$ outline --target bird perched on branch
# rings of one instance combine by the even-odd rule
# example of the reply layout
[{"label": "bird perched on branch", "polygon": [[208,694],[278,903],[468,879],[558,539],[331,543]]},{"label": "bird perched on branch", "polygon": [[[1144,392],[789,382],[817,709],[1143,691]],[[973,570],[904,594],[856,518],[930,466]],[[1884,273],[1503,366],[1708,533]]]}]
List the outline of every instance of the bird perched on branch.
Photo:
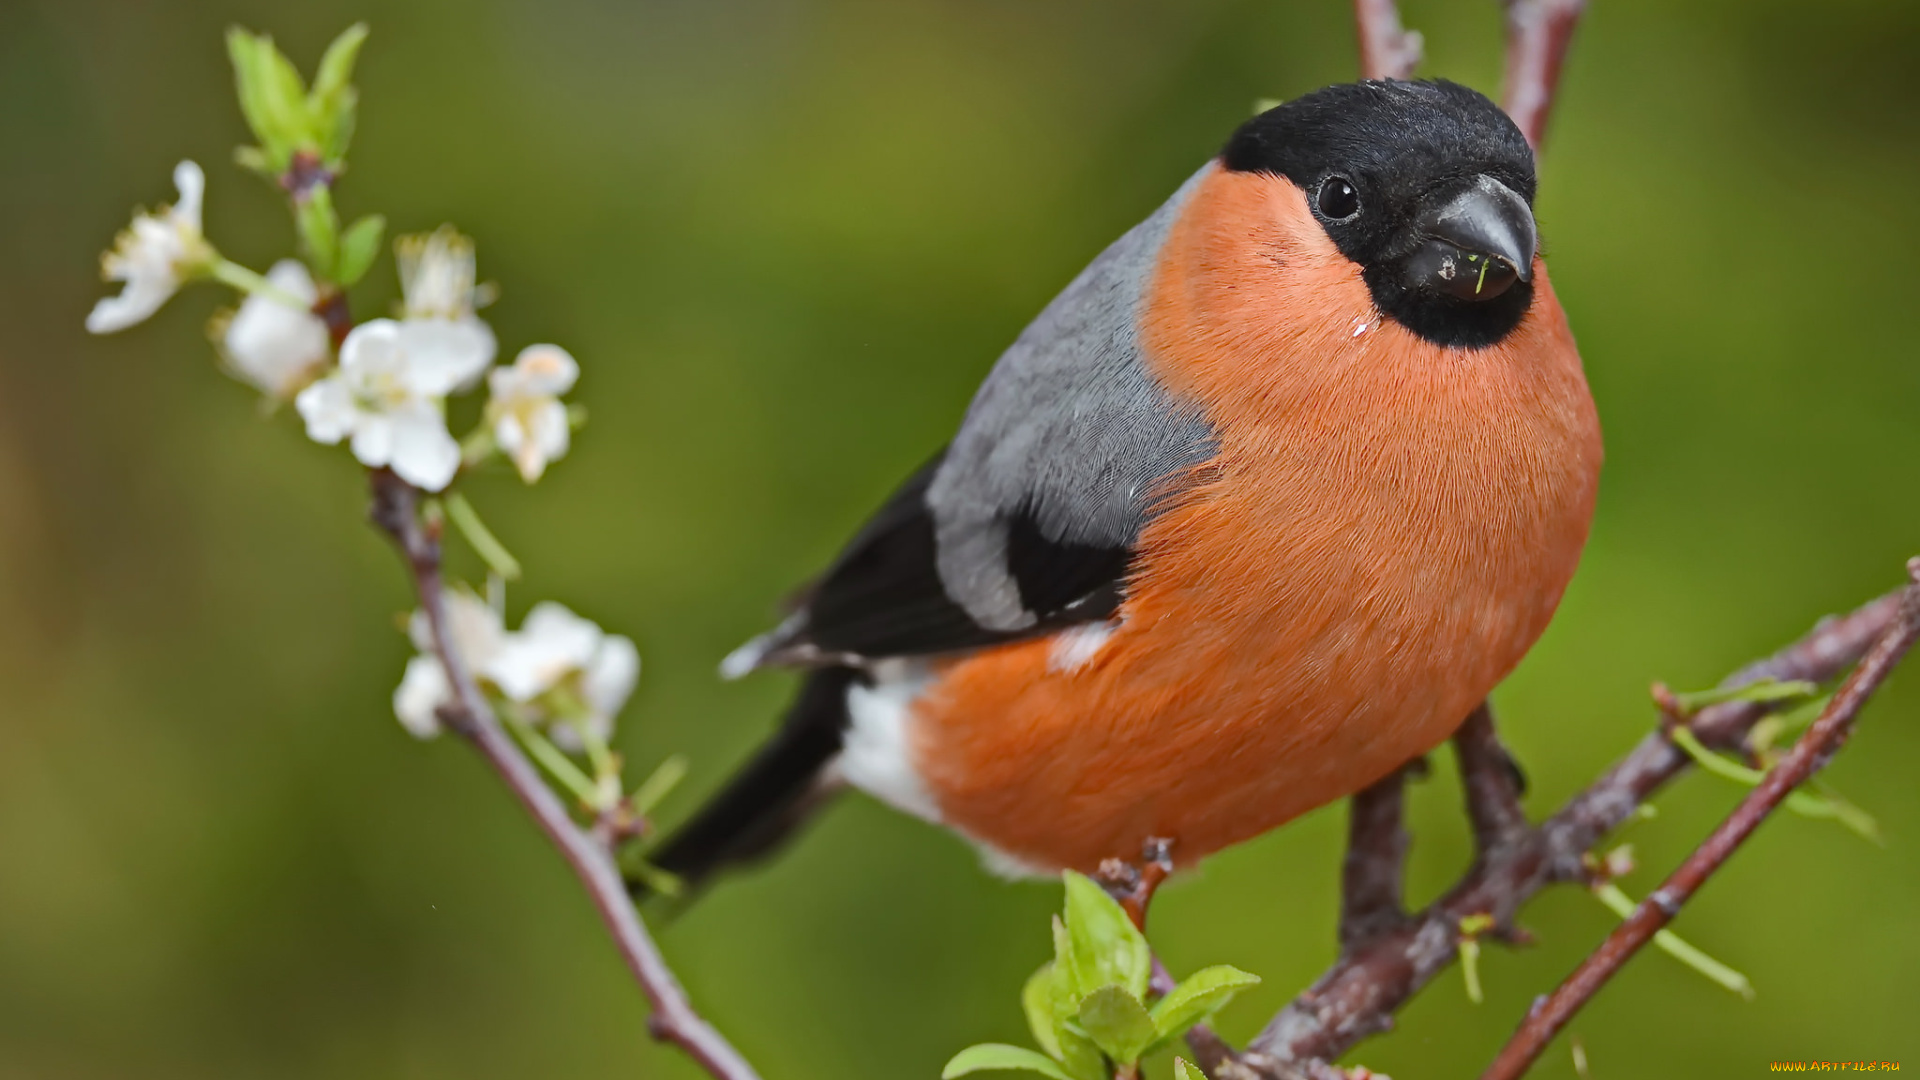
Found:
[{"label": "bird perched on branch", "polygon": [[779,732],[703,810],[652,854],[654,864],[691,882],[769,849],[845,784],[964,835],[1004,872],[1088,871],[1161,838],[1181,866],[1361,789],[1444,741],[1543,633],[1587,538],[1602,455],[1598,424],[1574,342],[1537,250],[1534,154],[1511,120],[1479,92],[1448,82],[1371,81],[1322,89],[1252,118],[1160,208],[1098,256],[1011,345],[985,380],[952,441],[881,507],[781,625],[726,658],[726,676],[782,665],[807,671]]}]

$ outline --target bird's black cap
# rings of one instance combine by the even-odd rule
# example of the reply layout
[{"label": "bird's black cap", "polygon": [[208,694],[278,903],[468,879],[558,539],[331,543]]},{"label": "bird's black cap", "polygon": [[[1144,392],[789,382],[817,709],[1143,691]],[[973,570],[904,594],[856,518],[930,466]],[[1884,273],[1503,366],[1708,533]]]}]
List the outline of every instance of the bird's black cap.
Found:
[{"label": "bird's black cap", "polygon": [[[1536,188],[1534,155],[1523,135],[1499,107],[1477,91],[1449,81],[1370,80],[1324,88],[1264,112],[1241,125],[1224,149],[1221,160],[1228,170],[1281,175],[1300,187],[1330,238],[1347,257],[1358,263],[1381,311],[1437,344],[1477,348],[1499,341],[1523,318],[1532,298],[1530,263],[1537,243],[1530,211]],[[1434,226],[1438,220],[1458,221],[1464,204],[1481,215],[1457,238]],[[1454,274],[1479,274],[1476,288],[1461,288]],[[1466,241],[1498,235],[1500,251]],[[1487,266],[1499,267],[1492,288],[1484,289]],[[1456,268],[1447,252],[1468,259]],[[1446,282],[1433,275],[1444,265]]]}]

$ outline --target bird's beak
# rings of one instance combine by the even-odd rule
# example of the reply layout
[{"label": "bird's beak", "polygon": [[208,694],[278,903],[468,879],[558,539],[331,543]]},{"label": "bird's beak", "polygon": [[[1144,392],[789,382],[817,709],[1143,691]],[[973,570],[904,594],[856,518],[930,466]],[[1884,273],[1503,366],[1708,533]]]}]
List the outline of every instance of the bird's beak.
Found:
[{"label": "bird's beak", "polygon": [[1460,299],[1472,301],[1491,299],[1505,292],[1515,280],[1530,281],[1537,244],[1536,226],[1530,207],[1520,195],[1494,178],[1481,174],[1468,189],[1422,214],[1415,223],[1427,241],[1405,262],[1408,285],[1432,289]]}]

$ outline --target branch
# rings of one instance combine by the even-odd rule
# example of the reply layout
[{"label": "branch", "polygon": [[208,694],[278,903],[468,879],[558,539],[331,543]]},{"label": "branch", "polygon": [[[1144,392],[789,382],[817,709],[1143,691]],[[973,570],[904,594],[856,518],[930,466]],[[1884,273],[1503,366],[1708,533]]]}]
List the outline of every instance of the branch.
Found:
[{"label": "branch", "polygon": [[419,492],[386,469],[378,468],[371,473],[373,523],[390,536],[403,557],[431,631],[434,652],[454,690],[455,701],[442,709],[443,722],[475,746],[562,854],[588,892],[629,969],[653,1007],[648,1029],[655,1038],[676,1044],[717,1080],[759,1080],[755,1071],[724,1037],[694,1011],[685,993],[640,920],[610,850],[576,825],[568,810],[501,725],[449,635],[437,534],[423,525],[418,511]]},{"label": "branch", "polygon": [[[1587,881],[1583,857],[1652,795],[1691,766],[1691,758],[1657,730],[1539,827],[1525,827],[1485,849],[1464,877],[1441,898],[1409,920],[1350,949],[1261,1032],[1246,1051],[1212,1074],[1218,1078],[1262,1077],[1280,1080],[1329,1075],[1327,1065],[1367,1036],[1390,1028],[1392,1015],[1456,958],[1462,919],[1490,915],[1496,927],[1507,927],[1529,898],[1550,885]],[[1875,600],[1847,615],[1824,620],[1799,641],[1730,675],[1721,685],[1740,686],[1762,679],[1825,681],[1842,673],[1896,625],[1913,621],[1901,608],[1919,603],[1896,592]],[[1766,705],[1735,701],[1704,708],[1690,726],[1702,743],[1716,749],[1738,749],[1767,710]],[[1497,770],[1503,783],[1513,782],[1506,762],[1463,751],[1470,805]],[[1893,657],[1875,660],[1873,681],[1850,680],[1850,699],[1871,693]]]},{"label": "branch", "polygon": [[1536,151],[1540,148],[1559,84],[1562,66],[1574,31],[1584,11],[1587,0],[1506,0],[1506,29],[1507,38],[1503,107]]},{"label": "branch", "polygon": [[1404,29],[1394,0],[1355,0],[1354,7],[1359,45],[1361,74],[1364,79],[1409,79],[1422,58],[1423,42],[1420,33]]},{"label": "branch", "polygon": [[1790,752],[1768,771],[1766,777],[1656,891],[1651,894],[1551,996],[1533,1007],[1523,1024],[1483,1076],[1483,1080],[1514,1080],[1524,1074],[1559,1031],[1623,965],[1677,915],[1680,909],[1802,782],[1815,775],[1845,743],[1860,710],[1920,636],[1920,558],[1907,566],[1913,585],[1905,591],[1894,620]]}]

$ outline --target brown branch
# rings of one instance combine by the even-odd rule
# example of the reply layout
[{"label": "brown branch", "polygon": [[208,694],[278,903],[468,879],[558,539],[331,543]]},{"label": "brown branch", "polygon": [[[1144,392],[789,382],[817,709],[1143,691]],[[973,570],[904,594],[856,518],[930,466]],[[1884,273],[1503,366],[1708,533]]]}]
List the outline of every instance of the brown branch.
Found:
[{"label": "brown branch", "polygon": [[[1327,1065],[1367,1036],[1390,1027],[1392,1014],[1456,959],[1461,921],[1478,914],[1492,917],[1496,926],[1509,927],[1521,906],[1549,884],[1586,882],[1583,857],[1652,795],[1691,766],[1691,759],[1657,730],[1539,827],[1524,828],[1483,852],[1463,878],[1439,900],[1403,924],[1348,950],[1307,990],[1269,1023],[1244,1052],[1208,1074],[1220,1078],[1261,1077],[1282,1080],[1329,1075]],[[1746,666],[1723,681],[1724,686],[1744,685],[1762,679],[1826,681],[1849,668],[1901,618],[1902,592],[1876,599],[1847,615],[1823,620],[1805,637],[1768,658]],[[1691,726],[1701,741],[1714,749],[1737,750],[1766,711],[1765,705],[1730,701],[1700,711]]]},{"label": "brown branch", "polygon": [[1518,1080],[1531,1066],[1553,1038],[1623,965],[1676,916],[1680,909],[1782,803],[1792,791],[1822,768],[1846,741],[1861,708],[1920,636],[1920,558],[1909,562],[1909,574],[1914,583],[1906,592],[1896,617],[1789,753],[1770,769],[1763,780],[1715,830],[1547,999],[1537,1004],[1483,1076],[1483,1080]]},{"label": "brown branch", "polygon": [[455,700],[441,711],[443,722],[475,746],[566,859],[584,886],[632,974],[653,1007],[648,1026],[654,1038],[678,1045],[716,1080],[757,1080],[756,1072],[725,1038],[694,1011],[685,993],[638,916],[610,850],[577,825],[568,810],[501,725],[449,635],[438,536],[420,521],[419,492],[386,469],[372,470],[371,521],[390,536],[403,557],[431,631],[434,652],[454,690]]},{"label": "brown branch", "polygon": [[1355,0],[1354,9],[1360,53],[1360,66],[1363,79],[1408,79],[1422,59],[1423,43],[1420,33],[1404,29],[1394,0]]},{"label": "brown branch", "polygon": [[1587,0],[1506,0],[1506,51],[1503,107],[1536,151],[1542,143],[1572,36],[1585,8]]}]

